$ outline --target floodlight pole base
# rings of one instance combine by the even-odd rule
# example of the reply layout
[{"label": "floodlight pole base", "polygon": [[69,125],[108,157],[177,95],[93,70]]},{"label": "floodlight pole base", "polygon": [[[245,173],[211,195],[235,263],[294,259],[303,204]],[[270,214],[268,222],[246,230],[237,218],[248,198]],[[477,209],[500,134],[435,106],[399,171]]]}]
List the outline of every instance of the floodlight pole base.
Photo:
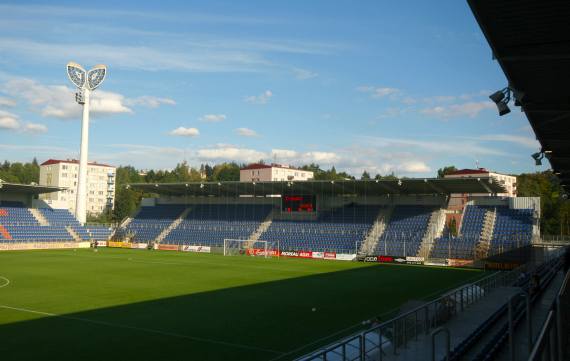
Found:
[{"label": "floodlight pole base", "polygon": [[89,123],[90,91],[86,86],[83,90],[83,113],[81,133],[81,139],[80,154],[78,178],[76,198],[75,216],[80,223],[85,224],[86,220],[87,180],[88,158],[88,149]]}]

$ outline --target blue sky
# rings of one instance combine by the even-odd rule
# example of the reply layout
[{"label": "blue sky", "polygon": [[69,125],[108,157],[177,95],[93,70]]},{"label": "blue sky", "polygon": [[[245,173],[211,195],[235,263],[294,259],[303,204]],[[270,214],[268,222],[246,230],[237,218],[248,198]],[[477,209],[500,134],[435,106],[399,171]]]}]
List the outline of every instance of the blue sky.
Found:
[{"label": "blue sky", "polygon": [[120,165],[166,169],[185,159],[192,165],[225,161],[250,162],[261,159],[297,165],[313,162],[359,175],[363,170],[384,174],[392,172],[404,176],[431,176],[442,166],[453,164],[461,168],[479,165],[501,172],[516,173],[539,170],[528,155],[540,149],[523,113],[517,108],[501,118],[487,96],[507,83],[465,1],[427,1],[392,2],[370,1],[213,1],[193,2],[157,1],[39,2],[0,2],[0,160],[20,161],[78,157],[81,107],[74,102],[73,89],[65,73],[65,64],[72,59],[87,68],[100,63],[109,65],[108,77],[92,99],[92,121],[90,129],[90,160]]}]

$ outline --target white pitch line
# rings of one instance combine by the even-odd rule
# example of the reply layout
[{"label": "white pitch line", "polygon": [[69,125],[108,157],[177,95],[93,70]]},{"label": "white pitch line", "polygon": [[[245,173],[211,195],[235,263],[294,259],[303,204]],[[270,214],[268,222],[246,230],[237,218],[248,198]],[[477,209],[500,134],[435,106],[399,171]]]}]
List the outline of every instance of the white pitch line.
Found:
[{"label": "white pitch line", "polygon": [[0,289],[1,288],[8,286],[10,284],[10,280],[8,278],[1,276],[0,275],[0,280],[4,280],[5,282],[4,284],[0,285]]},{"label": "white pitch line", "polygon": [[[261,266],[254,264],[242,264],[215,262],[193,261],[176,262],[156,261],[148,261],[126,256],[113,256],[105,255],[103,259],[112,259],[137,263],[160,264],[166,265],[183,266],[206,265],[221,267],[241,268],[243,269],[255,271],[260,270],[276,270],[280,272],[293,273],[300,275],[298,276],[310,275],[314,275],[314,273],[307,271],[298,271],[287,268],[278,268]],[[73,254],[67,254],[61,253],[60,255],[73,257],[92,258],[102,259],[98,256],[93,256]]]},{"label": "white pitch line", "polygon": [[3,305],[0,305],[0,308],[29,313],[52,317],[84,322],[99,325],[118,328],[128,329],[163,335],[164,336],[176,337],[190,340],[228,346],[236,348],[259,351],[276,354],[282,354],[282,352],[274,350],[262,348],[254,346],[240,344],[192,336],[147,328],[126,325],[82,318],[62,315],[40,311]]}]

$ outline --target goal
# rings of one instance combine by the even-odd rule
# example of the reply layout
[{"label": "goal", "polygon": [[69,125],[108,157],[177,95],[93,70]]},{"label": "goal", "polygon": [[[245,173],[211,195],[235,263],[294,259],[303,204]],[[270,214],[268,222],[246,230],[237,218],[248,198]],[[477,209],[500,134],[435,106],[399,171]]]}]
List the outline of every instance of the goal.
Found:
[{"label": "goal", "polygon": [[278,241],[272,242],[270,241],[256,240],[224,239],[224,243],[223,252],[224,256],[259,256],[267,258],[270,257],[279,257],[280,253]]}]

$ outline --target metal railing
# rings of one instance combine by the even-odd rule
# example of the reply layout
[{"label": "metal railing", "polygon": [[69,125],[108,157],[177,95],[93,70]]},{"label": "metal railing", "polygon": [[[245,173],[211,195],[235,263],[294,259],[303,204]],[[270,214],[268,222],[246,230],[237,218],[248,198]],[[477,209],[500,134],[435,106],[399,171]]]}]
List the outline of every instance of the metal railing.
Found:
[{"label": "metal railing", "polygon": [[417,340],[419,336],[423,334],[427,335],[482,298],[487,293],[499,287],[511,285],[517,280],[522,272],[526,271],[526,265],[507,272],[497,272],[473,283],[469,284],[447,293],[423,305],[395,317],[385,322],[335,343],[298,359],[304,361],[328,360],[341,361],[355,361],[382,360],[386,353],[398,354],[399,350],[403,349],[411,342]]},{"label": "metal railing", "polygon": [[544,324],[535,343],[528,359],[529,361],[550,360],[564,361],[569,359],[570,355],[567,342],[569,337],[570,329],[570,290],[568,285],[570,282],[570,271],[568,271],[561,287],[555,299]]}]

